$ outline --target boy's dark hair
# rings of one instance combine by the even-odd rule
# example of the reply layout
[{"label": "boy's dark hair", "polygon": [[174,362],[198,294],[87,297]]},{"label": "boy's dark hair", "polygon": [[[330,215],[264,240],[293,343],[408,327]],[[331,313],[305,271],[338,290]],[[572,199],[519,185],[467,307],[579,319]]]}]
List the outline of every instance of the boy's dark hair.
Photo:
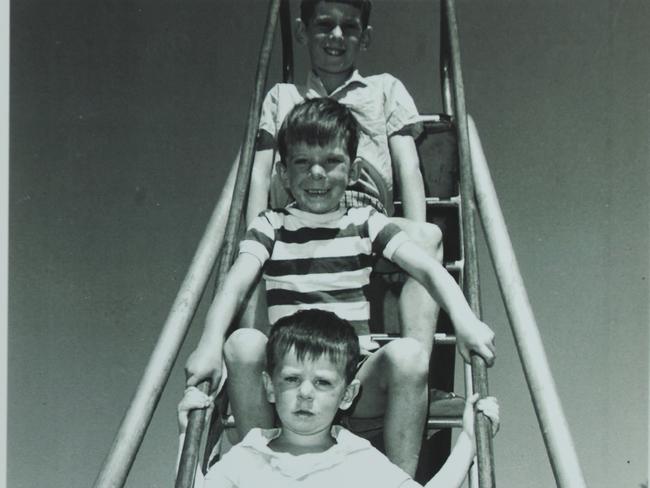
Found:
[{"label": "boy's dark hair", "polygon": [[358,338],[351,324],[347,321],[330,312],[316,309],[300,310],[289,316],[281,318],[273,325],[266,348],[267,358],[267,373],[272,374],[276,366],[291,349],[295,350],[296,357],[301,361],[306,358],[314,360],[326,355],[334,362],[344,365],[347,385],[351,382],[355,376],[360,353]]},{"label": "boy's dark hair", "polygon": [[360,130],[358,123],[348,108],[333,99],[327,98],[313,98],[305,101],[295,106],[285,118],[278,133],[278,147],[281,161],[285,162],[289,146],[301,143],[323,146],[335,141],[342,141],[345,145],[351,161],[356,158]]},{"label": "boy's dark hair", "polygon": [[317,4],[322,1],[328,1],[349,4],[357,8],[361,11],[361,22],[363,29],[367,28],[369,21],[372,5],[370,0],[302,0],[300,7],[300,15],[302,22],[306,25],[308,25],[312,19]]}]

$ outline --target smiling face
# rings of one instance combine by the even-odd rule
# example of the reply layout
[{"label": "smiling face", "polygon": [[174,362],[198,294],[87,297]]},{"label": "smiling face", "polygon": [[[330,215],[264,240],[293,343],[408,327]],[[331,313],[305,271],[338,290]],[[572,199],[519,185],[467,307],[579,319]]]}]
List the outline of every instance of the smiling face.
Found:
[{"label": "smiling face", "polygon": [[278,362],[270,376],[265,372],[263,376],[268,401],[274,403],[283,429],[281,436],[278,440],[292,446],[322,446],[331,441],[330,429],[338,409],[348,409],[358,392],[359,384],[357,379],[347,384],[345,374],[345,363],[333,361],[326,353],[316,358],[309,356],[299,360],[293,347]]},{"label": "smiling face", "polygon": [[353,71],[360,50],[368,47],[370,42],[370,27],[363,27],[360,8],[349,4],[332,1],[320,1],[315,7],[312,17],[306,24],[301,21],[298,22],[297,37],[298,41],[307,46],[312,68],[325,84],[335,78],[339,84],[346,80]]},{"label": "smiling face", "polygon": [[347,186],[358,178],[358,160],[350,161],[347,147],[336,139],[324,145],[312,144],[301,142],[290,145],[287,149],[287,153],[282,163],[277,166],[280,177],[286,189],[293,195],[298,209],[317,214],[323,214],[337,209]]}]

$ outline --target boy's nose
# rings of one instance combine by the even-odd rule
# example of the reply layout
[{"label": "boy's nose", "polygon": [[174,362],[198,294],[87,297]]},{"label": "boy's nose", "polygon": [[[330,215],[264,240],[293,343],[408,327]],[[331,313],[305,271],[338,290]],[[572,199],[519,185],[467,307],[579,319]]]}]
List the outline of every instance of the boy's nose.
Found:
[{"label": "boy's nose", "polygon": [[298,390],[299,395],[301,398],[305,398],[307,399],[312,397],[313,395],[313,391],[314,389],[312,384],[308,381],[303,381],[300,385],[299,389]]},{"label": "boy's nose", "polygon": [[312,178],[317,179],[321,179],[325,177],[325,171],[323,167],[319,164],[312,164],[310,168],[310,174]]},{"label": "boy's nose", "polygon": [[334,38],[343,37],[343,32],[340,26],[339,25],[335,25],[331,30],[330,33],[330,37],[336,37]]}]

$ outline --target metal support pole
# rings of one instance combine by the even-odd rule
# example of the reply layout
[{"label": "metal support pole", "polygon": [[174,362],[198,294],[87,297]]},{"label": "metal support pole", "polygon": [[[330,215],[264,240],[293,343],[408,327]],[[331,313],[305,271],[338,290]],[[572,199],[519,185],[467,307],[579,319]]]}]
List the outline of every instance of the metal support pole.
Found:
[{"label": "metal support pole", "polygon": [[439,65],[440,73],[443,108],[445,113],[454,117],[454,107],[452,101],[451,75],[450,58],[451,58],[448,22],[444,2],[441,3],[440,28],[440,58]]},{"label": "metal support pole", "polygon": [[[229,267],[234,251],[233,237],[236,233],[250,176],[254,146],[255,135],[272,46],[272,38],[276,23],[279,0],[272,0],[261,50],[254,96],[249,111],[246,134],[239,165],[234,166],[198,247],[187,274],[166,321],[139,385],[117,433],[110,451],[94,484],[94,488],[114,488],[123,486],[159,400],[207,282],[223,240],[224,228],[226,237],[231,242],[226,242],[225,256],[222,262]],[[188,425],[189,438],[196,438],[195,434]],[[199,427],[202,430],[202,421],[198,421]],[[238,175],[234,179],[235,168]],[[194,420],[195,428],[197,423],[195,415]],[[233,179],[235,188],[233,193]]]},{"label": "metal support pole", "polygon": [[283,83],[293,83],[294,75],[293,45],[292,38],[292,27],[290,9],[290,4],[289,0],[281,0],[280,9],[280,18],[282,47],[282,63]]},{"label": "metal support pole", "polygon": [[223,233],[230,204],[235,174],[233,166],[218,202],[207,225],[206,229],[158,339],[140,382],[122,421],[111,448],[94,484],[95,488],[111,488],[123,486],[152,417],[188,329],[213,267],[223,239]]},{"label": "metal support pole", "polygon": [[[271,0],[259,55],[253,96],[250,102],[239,166],[237,172],[233,197],[225,232],[225,240],[217,273],[217,290],[220,287],[234,259],[240,226],[245,214],[245,203],[247,198],[254,156],[255,142],[270,60],[272,51],[274,34],[278,18],[280,0]],[[199,455],[199,446],[204,426],[205,410],[195,410],[189,414],[186,438],[180,460],[175,488],[192,488]],[[205,381],[198,385],[203,392],[209,391],[209,381]]]},{"label": "metal support pole", "polygon": [[469,136],[476,196],[482,224],[509,319],[533,403],[557,485],[561,488],[586,488],[574,445],[551,373],[546,355],[519,269],[478,134],[474,122],[469,120]]},{"label": "metal support pole", "polygon": [[[481,317],[478,266],[474,220],[475,208],[469,145],[467,130],[467,121],[460,55],[458,28],[453,0],[444,0],[442,15],[446,20],[451,60],[453,105],[458,134],[459,149],[461,205],[463,216],[463,242],[466,264],[464,284],[469,303],[477,316]],[[481,488],[493,488],[495,484],[491,429],[488,418],[480,414],[476,416],[476,434],[479,484]],[[480,356],[473,354],[471,360],[474,391],[482,397],[488,396],[487,368],[485,362]]]}]

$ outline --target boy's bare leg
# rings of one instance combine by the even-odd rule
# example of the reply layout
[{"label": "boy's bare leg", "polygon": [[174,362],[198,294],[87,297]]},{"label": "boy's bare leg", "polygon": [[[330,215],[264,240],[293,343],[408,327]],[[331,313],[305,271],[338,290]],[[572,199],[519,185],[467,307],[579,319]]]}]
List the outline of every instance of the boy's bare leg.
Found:
[{"label": "boy's bare leg", "polygon": [[361,367],[357,376],[362,384],[360,396],[352,414],[352,418],[375,418],[384,415],[384,440],[387,457],[411,476],[415,474],[423,435],[427,410],[427,396],[428,356],[424,347],[416,340],[409,338],[402,338],[391,342],[373,354]]},{"label": "boy's bare leg", "polygon": [[[427,352],[427,358],[432,354],[433,340],[436,329],[439,307],[425,288],[413,278],[409,277],[403,287],[399,297],[399,316],[402,336],[413,338],[419,341]],[[413,221],[403,218],[392,218],[391,221],[395,223],[403,230],[419,245],[440,262],[443,258],[442,234],[439,228],[434,224]]]},{"label": "boy's bare leg", "polygon": [[274,421],[274,410],[272,405],[267,401],[262,382],[262,372],[265,366],[265,349],[268,338],[258,330],[247,328],[249,329],[239,329],[232,333],[226,342],[224,348],[224,356],[228,372],[227,390],[238,433],[241,440],[253,427],[272,428]]},{"label": "boy's bare leg", "polygon": [[256,286],[252,290],[246,302],[242,307],[242,311],[239,320],[239,328],[254,328],[261,331],[265,334],[269,333],[270,327],[268,320],[266,297],[265,293],[266,291],[264,281],[260,280]]}]

